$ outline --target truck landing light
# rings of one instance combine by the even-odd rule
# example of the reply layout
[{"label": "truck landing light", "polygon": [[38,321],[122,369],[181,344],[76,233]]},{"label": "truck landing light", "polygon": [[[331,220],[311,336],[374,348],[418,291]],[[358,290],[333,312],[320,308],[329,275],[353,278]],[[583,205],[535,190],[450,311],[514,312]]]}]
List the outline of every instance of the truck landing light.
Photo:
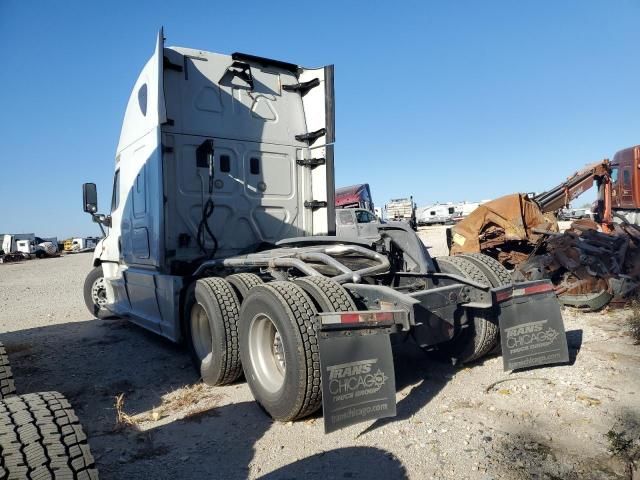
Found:
[{"label": "truck landing light", "polygon": [[333,327],[353,327],[390,326],[398,323],[402,323],[402,318],[409,314],[403,310],[381,310],[379,311],[357,311],[341,312],[321,313],[318,315],[322,326]]},{"label": "truck landing light", "polygon": [[499,303],[512,299],[512,298],[554,291],[553,283],[546,281],[536,284],[527,286],[523,288],[513,287],[509,287],[505,289],[502,289],[496,292],[496,301]]}]

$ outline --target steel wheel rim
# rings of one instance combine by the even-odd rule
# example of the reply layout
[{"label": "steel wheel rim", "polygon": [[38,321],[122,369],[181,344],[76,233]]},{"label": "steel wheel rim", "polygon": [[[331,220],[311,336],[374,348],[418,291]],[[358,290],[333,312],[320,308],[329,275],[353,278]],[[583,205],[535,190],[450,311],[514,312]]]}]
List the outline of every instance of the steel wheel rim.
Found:
[{"label": "steel wheel rim", "polygon": [[212,335],[208,317],[205,310],[199,303],[196,303],[192,308],[190,318],[192,343],[197,357],[201,360],[205,359],[212,351]]},{"label": "steel wheel rim", "polygon": [[249,349],[252,366],[258,380],[263,387],[270,392],[275,393],[283,386],[286,373],[286,358],[282,342],[282,338],[277,328],[274,323],[268,315],[262,313],[255,316],[251,322],[248,333],[249,341]]},{"label": "steel wheel rim", "polygon": [[91,296],[93,303],[97,306],[101,308],[106,305],[107,301],[106,292],[106,287],[104,277],[100,277],[94,281],[91,288]]}]

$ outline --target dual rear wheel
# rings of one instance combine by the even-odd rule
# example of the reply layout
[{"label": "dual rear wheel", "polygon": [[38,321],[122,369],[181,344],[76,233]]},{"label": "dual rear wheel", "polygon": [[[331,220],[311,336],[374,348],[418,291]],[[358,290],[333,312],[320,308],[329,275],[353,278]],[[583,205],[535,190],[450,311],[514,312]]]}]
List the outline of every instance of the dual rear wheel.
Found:
[{"label": "dual rear wheel", "polygon": [[[326,277],[304,277],[291,281],[273,281],[265,284],[256,274],[242,273],[223,278],[205,278],[196,281],[188,295],[185,311],[186,321],[186,335],[195,364],[204,382],[211,385],[222,385],[234,382],[244,374],[254,397],[273,418],[283,421],[295,420],[312,414],[321,407],[320,359],[316,326],[316,315],[321,312],[354,311],[356,307],[350,295],[341,285]],[[439,355],[456,359],[462,363],[473,361],[488,353],[496,345],[498,338],[498,324],[494,312],[474,310],[466,328],[460,328],[452,340],[439,346]],[[477,255],[439,258],[437,262],[441,271],[459,275],[494,287],[511,282],[507,271],[500,265],[488,257]]]},{"label": "dual rear wheel", "polygon": [[305,277],[292,282],[275,281],[264,284],[257,276],[250,274],[238,274],[226,278],[209,278],[198,280],[194,285],[193,299],[188,305],[187,337],[194,360],[204,381],[212,385],[226,384],[237,380],[243,372],[255,399],[274,418],[281,421],[295,420],[309,415],[318,410],[321,404],[320,363],[315,318],[319,312],[356,310],[353,301],[344,288],[326,277]]},{"label": "dual rear wheel", "polygon": [[[452,339],[439,345],[435,353],[439,358],[453,359],[460,363],[467,363],[477,360],[492,351],[498,343],[499,337],[499,328],[497,314],[494,310],[469,309],[467,313],[469,317],[468,322],[464,327],[460,326]],[[435,260],[441,272],[462,276],[491,287],[497,287],[511,283],[511,278],[509,273],[497,260],[482,254],[473,253],[449,257],[440,257]]]}]

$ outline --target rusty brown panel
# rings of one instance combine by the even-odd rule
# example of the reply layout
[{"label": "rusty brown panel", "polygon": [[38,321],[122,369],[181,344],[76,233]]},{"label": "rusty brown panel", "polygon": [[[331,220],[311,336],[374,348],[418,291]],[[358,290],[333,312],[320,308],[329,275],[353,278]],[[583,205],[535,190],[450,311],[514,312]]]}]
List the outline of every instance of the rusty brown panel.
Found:
[{"label": "rusty brown panel", "polygon": [[469,215],[452,228],[452,246],[450,254],[454,255],[459,253],[478,252],[488,248],[494,248],[505,242],[512,241],[522,241],[535,242],[539,236],[532,231],[536,229],[545,229],[554,228],[557,232],[557,223],[545,217],[535,203],[522,194],[512,194],[491,201],[481,205]]}]

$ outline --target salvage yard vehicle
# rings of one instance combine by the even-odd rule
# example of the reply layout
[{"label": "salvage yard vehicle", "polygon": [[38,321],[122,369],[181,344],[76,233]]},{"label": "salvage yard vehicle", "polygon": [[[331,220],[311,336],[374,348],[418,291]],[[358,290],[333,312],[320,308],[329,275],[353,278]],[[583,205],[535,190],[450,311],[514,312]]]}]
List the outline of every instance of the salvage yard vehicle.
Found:
[{"label": "salvage yard vehicle", "polygon": [[15,253],[18,252],[18,241],[23,240],[27,240],[32,241],[36,238],[34,234],[31,233],[27,234],[7,234],[3,235],[2,244],[2,249],[5,254]]},{"label": "salvage yard vehicle", "polygon": [[616,152],[611,163],[611,186],[609,196],[612,211],[615,220],[640,225],[640,145],[636,145]]},{"label": "salvage yard vehicle", "polygon": [[71,252],[81,252],[90,251],[94,250],[100,238],[94,237],[79,237],[77,238],[73,238],[71,244]]},{"label": "salvage yard vehicle", "polygon": [[500,330],[506,369],[567,361],[566,339],[559,308],[548,281],[524,282],[514,289],[504,268],[484,255],[431,259],[425,246],[407,224],[375,224],[375,234],[350,238],[336,236],[334,169],[334,106],[333,65],[315,69],[241,53],[226,55],[179,47],[165,48],[161,30],[154,53],[137,79],[128,103],[117,149],[110,216],[98,213],[96,185],[83,184],[83,208],[96,221],[110,228],[107,236],[98,243],[84,292],[90,312],[98,316],[117,315],[177,342],[185,340],[202,379],[211,386],[232,383],[244,375],[256,401],[276,420],[289,421],[308,416],[323,406],[326,432],[357,422],[395,414],[395,384],[390,335],[412,336],[422,348],[463,364],[481,358],[497,345]]},{"label": "salvage yard vehicle", "polygon": [[19,240],[16,242],[17,246],[17,252],[25,254],[28,257],[35,256],[39,258],[55,255],[58,251],[57,242],[57,238],[43,239],[36,236],[35,240]]},{"label": "salvage yard vehicle", "polygon": [[456,214],[456,210],[454,204],[436,204],[421,208],[416,215],[417,220],[417,224],[421,226],[426,225],[432,225],[439,224],[446,225],[454,222],[454,217]]},{"label": "salvage yard vehicle", "polygon": [[387,223],[382,221],[372,212],[368,210],[356,208],[348,208],[346,209],[340,209],[336,210],[336,215],[335,219],[336,225],[336,235],[340,237],[349,237],[353,238],[364,237],[370,237],[377,238],[380,225]]},{"label": "salvage yard vehicle", "polygon": [[589,208],[577,208],[573,209],[569,208],[564,208],[559,210],[557,216],[558,220],[560,221],[577,220],[585,218],[592,218],[593,214]]},{"label": "salvage yard vehicle", "polygon": [[416,209],[416,205],[413,201],[413,197],[408,198],[392,199],[385,206],[385,218],[394,221],[402,221],[408,223],[413,230],[417,230]]},{"label": "salvage yard vehicle", "polygon": [[336,208],[358,208],[367,210],[371,212],[375,212],[375,209],[370,190],[369,184],[365,183],[346,187],[337,188],[335,192],[335,204]]}]

